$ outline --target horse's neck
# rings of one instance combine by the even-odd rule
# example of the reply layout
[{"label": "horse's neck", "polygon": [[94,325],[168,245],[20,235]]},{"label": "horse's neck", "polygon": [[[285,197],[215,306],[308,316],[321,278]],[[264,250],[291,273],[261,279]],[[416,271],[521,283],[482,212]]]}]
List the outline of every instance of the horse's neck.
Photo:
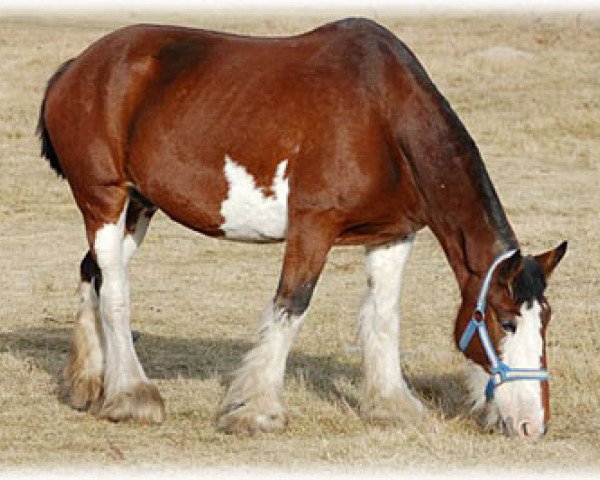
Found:
[{"label": "horse's neck", "polygon": [[433,207],[430,213],[430,226],[443,248],[463,293],[469,280],[474,276],[481,278],[498,255],[504,251],[518,246],[516,238],[494,189],[476,147],[459,156],[454,156],[450,161],[438,163],[437,177],[445,180],[444,186],[433,189],[429,203]]},{"label": "horse's neck", "polygon": [[477,147],[464,126],[447,102],[432,85],[423,89],[410,97],[410,101],[398,101],[396,111],[397,139],[403,158],[407,162],[423,201],[423,211],[415,213],[424,220],[438,238],[453,269],[462,291],[471,277],[483,275],[495,257],[503,251],[517,246],[517,241],[483,163]]},{"label": "horse's neck", "polygon": [[460,288],[463,292],[469,280],[474,276],[481,279],[495,258],[501,253],[513,247],[501,241],[482,219],[480,222],[467,222],[450,225],[432,225],[431,227],[442,247],[457,279]]}]

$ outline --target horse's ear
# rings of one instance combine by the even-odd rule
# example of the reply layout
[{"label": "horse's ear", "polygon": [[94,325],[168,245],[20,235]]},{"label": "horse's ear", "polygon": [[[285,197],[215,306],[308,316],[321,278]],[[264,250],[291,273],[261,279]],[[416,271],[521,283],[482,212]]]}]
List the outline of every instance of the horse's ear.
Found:
[{"label": "horse's ear", "polygon": [[498,272],[499,270],[498,280],[500,284],[505,285],[511,285],[514,278],[521,269],[523,259],[519,249],[509,257],[502,262],[499,267]]},{"label": "horse's ear", "polygon": [[567,241],[563,241],[559,246],[552,250],[546,252],[539,255],[534,256],[535,260],[539,263],[543,270],[546,278],[548,278],[551,274],[554,269],[563,257],[566,252],[567,248]]}]

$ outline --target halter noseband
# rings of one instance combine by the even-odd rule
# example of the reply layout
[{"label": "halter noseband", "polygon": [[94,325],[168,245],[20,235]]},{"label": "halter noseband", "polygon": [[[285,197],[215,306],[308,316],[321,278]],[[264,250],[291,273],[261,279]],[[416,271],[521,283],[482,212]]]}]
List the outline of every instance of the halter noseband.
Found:
[{"label": "halter noseband", "polygon": [[534,369],[512,368],[501,361],[498,356],[490,339],[485,322],[486,299],[490,286],[492,275],[499,264],[504,260],[511,257],[517,251],[513,249],[503,253],[496,258],[490,267],[485,277],[481,287],[475,311],[460,340],[459,345],[460,350],[465,352],[476,331],[477,332],[485,352],[490,364],[490,378],[486,386],[485,393],[487,399],[492,400],[495,388],[506,382],[520,380],[529,380],[544,381],[548,380],[548,373],[546,369]]}]

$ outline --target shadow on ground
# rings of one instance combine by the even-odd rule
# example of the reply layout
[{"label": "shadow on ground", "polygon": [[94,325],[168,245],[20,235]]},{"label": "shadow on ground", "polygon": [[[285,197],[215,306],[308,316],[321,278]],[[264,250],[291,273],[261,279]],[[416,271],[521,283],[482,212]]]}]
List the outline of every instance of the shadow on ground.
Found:
[{"label": "shadow on ground", "polygon": [[[231,373],[239,366],[243,356],[253,345],[248,342],[218,338],[188,338],[166,337],[143,333],[136,345],[137,352],[149,378],[158,379],[188,378],[203,380],[219,376],[225,384]],[[42,328],[0,333],[0,353],[7,352],[18,358],[26,359],[36,367],[46,371],[59,383],[62,369],[66,361],[69,347],[70,330],[63,328]],[[287,363],[287,377],[301,376],[305,386],[326,400],[336,399],[342,395],[336,385],[337,380],[342,379],[354,385],[359,385],[361,375],[359,359],[340,360],[333,355],[328,356],[310,355],[292,350]],[[460,373],[413,375],[409,378],[412,388],[433,408],[441,413],[445,418],[452,418],[463,413],[464,397],[464,388]],[[358,408],[357,399],[345,396],[344,400],[353,408]]]}]

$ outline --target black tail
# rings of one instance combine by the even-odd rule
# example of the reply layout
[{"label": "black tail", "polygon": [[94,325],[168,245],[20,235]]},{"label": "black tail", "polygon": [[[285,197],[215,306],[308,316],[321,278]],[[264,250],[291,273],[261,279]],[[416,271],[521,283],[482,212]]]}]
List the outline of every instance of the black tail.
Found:
[{"label": "black tail", "polygon": [[38,135],[41,141],[41,156],[46,158],[48,160],[51,167],[60,177],[65,177],[57,155],[52,144],[48,131],[45,124],[45,116],[46,100],[48,93],[54,84],[66,70],[70,64],[75,59],[70,59],[61,65],[57,71],[52,75],[47,84],[40,110],[39,119],[36,130],[36,135]]}]

